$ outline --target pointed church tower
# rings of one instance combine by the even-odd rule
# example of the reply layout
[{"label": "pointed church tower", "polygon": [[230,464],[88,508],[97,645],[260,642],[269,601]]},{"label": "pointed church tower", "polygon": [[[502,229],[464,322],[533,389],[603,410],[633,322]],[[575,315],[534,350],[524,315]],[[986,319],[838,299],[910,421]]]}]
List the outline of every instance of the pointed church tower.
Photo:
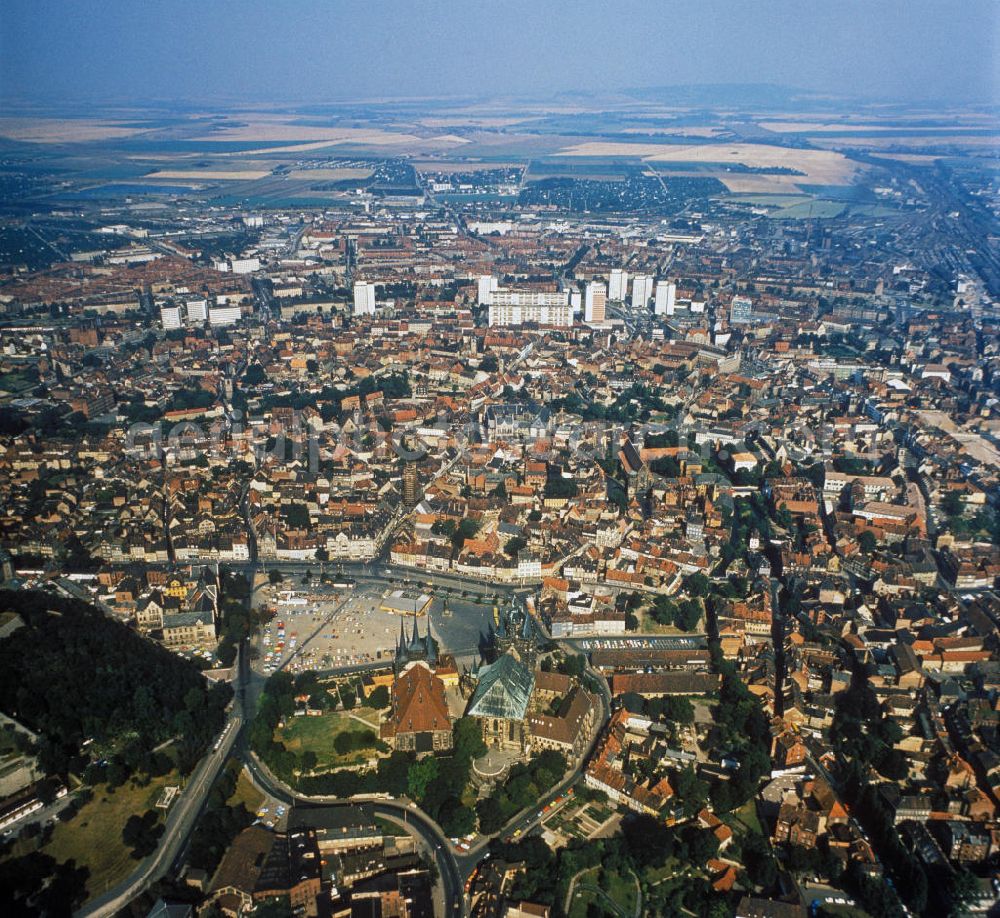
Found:
[{"label": "pointed church tower", "polygon": [[432,634],[430,616],[428,615],[427,629],[426,634],[425,645],[427,649],[427,657],[429,664],[433,667],[437,665],[438,661],[437,651],[438,647],[437,643]]}]

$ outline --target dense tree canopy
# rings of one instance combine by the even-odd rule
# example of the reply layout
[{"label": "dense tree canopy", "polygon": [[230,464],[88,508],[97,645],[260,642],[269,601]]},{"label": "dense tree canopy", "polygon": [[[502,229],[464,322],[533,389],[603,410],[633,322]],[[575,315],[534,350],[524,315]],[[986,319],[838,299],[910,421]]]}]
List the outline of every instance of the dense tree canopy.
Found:
[{"label": "dense tree canopy", "polygon": [[40,735],[40,760],[46,771],[62,773],[87,766],[81,755],[85,742],[88,755],[112,761],[126,770],[149,771],[151,750],[167,739],[178,737],[179,762],[184,770],[191,768],[223,725],[231,690],[227,684],[209,685],[194,664],[145,639],[87,603],[39,591],[9,592],[0,592],[0,611],[18,612],[25,624],[0,642],[0,709]]}]

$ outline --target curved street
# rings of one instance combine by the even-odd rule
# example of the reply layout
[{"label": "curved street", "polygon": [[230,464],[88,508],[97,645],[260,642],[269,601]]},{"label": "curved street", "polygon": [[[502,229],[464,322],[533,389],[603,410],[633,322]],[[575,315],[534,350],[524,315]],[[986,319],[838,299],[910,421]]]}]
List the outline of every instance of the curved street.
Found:
[{"label": "curved street", "polygon": [[[169,871],[177,869],[207,798],[208,792],[231,753],[244,761],[255,783],[271,796],[290,805],[301,804],[343,806],[369,805],[376,815],[400,821],[417,834],[437,861],[446,917],[464,915],[464,880],[472,873],[491,837],[480,837],[467,852],[457,856],[440,828],[413,804],[378,798],[348,800],[299,795],[275,779],[246,747],[246,728],[256,709],[257,698],[265,680],[251,669],[246,641],[238,651],[233,680],[234,702],[227,725],[228,731],[219,749],[210,752],[196,767],[166,819],[165,831],[155,852],[140,863],[129,877],[83,906],[77,914],[105,918],[116,913]],[[382,583],[405,580],[465,589],[487,595],[509,595],[530,592],[530,588],[487,584],[458,577],[400,568],[383,562],[377,568],[363,564],[346,564],[338,566],[346,575],[361,581]],[[596,681],[602,705],[602,718],[592,737],[563,780],[531,808],[514,817],[499,833],[500,837],[523,836],[540,822],[545,806],[576,782],[610,712],[610,692],[604,678],[588,666],[586,671]],[[271,563],[275,567],[290,573],[307,572],[318,565],[299,562]],[[226,565],[227,569],[242,571],[252,578],[260,564]],[[532,616],[541,635],[551,641],[549,633],[537,616]],[[566,652],[577,652],[570,642],[554,641]]]},{"label": "curved street", "polygon": [[402,823],[412,832],[418,835],[429,851],[433,852],[439,872],[446,916],[459,916],[464,914],[463,879],[448,840],[438,826],[415,805],[369,796],[347,799],[297,794],[272,775],[253,753],[248,752],[243,759],[254,783],[270,796],[290,806],[301,805],[322,805],[334,807],[368,807],[375,816],[386,817]]}]

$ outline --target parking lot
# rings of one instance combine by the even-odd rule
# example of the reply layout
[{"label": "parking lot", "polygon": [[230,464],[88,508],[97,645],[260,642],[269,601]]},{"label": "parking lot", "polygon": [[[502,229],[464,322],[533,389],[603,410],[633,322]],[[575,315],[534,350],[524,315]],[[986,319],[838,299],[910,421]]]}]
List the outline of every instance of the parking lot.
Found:
[{"label": "parking lot", "polygon": [[276,801],[267,796],[256,813],[255,824],[260,824],[272,829],[280,831],[286,829],[289,812],[287,806]]},{"label": "parking lot", "polygon": [[[364,585],[342,588],[285,583],[261,592],[260,602],[276,607],[275,615],[262,630],[258,646],[259,655],[253,666],[266,675],[282,668],[293,673],[309,670],[326,670],[392,661],[402,624],[409,639],[415,620],[412,615],[402,615],[382,610],[381,605],[390,588]],[[441,650],[455,655],[459,665],[471,663],[493,622],[492,604],[442,592],[431,592],[432,598],[427,614],[416,617],[420,635],[426,634],[428,621]]]}]

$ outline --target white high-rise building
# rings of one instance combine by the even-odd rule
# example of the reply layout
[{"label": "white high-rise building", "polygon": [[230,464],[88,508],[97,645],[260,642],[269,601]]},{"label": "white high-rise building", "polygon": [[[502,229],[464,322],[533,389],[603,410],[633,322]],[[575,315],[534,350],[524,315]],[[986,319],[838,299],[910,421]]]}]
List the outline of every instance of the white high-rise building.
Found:
[{"label": "white high-rise building", "polygon": [[623,301],[626,295],[628,286],[628,273],[622,269],[615,269],[611,271],[608,293],[608,299],[612,301]]},{"label": "white high-rise building", "polygon": [[579,290],[571,290],[570,295],[570,304],[575,315],[581,311],[583,301],[582,296]]},{"label": "white high-rise building", "polygon": [[164,330],[171,330],[180,328],[182,324],[182,306],[171,304],[164,304],[160,306],[161,325]]},{"label": "white high-rise building", "polygon": [[603,324],[605,320],[606,310],[607,291],[604,284],[592,281],[586,286],[584,305],[584,321],[588,324]]},{"label": "white high-rise building", "polygon": [[253,257],[254,258],[236,259],[224,259],[215,261],[214,266],[215,270],[225,273],[232,273],[243,274],[252,273],[260,269],[261,265],[259,258]]},{"label": "white high-rise building", "polygon": [[569,301],[568,291],[522,290],[503,288],[498,288],[492,292],[490,305],[521,306],[559,306],[568,305]]},{"label": "white high-rise building", "polygon": [[242,314],[240,306],[214,306],[209,311],[209,324],[213,327],[222,327],[236,324],[240,321]]},{"label": "white high-rise building", "polygon": [[230,259],[230,268],[233,273],[238,274],[245,274],[252,273],[260,269],[261,265],[259,258],[253,256],[252,258],[234,259]]},{"label": "white high-rise building", "polygon": [[499,287],[498,279],[494,276],[489,275],[478,277],[478,303],[481,305],[489,305],[492,301],[492,295]]},{"label": "white high-rise building", "polygon": [[631,303],[633,309],[640,309],[645,310],[648,306],[649,301],[653,294],[653,287],[654,281],[652,276],[648,275],[636,275],[633,281]]},{"label": "white high-rise building", "polygon": [[731,301],[730,316],[730,324],[750,324],[753,320],[753,304],[750,298],[743,296],[734,296]]},{"label": "white high-rise building", "polygon": [[569,327],[573,325],[573,309],[567,299],[561,303],[494,303],[489,306],[489,326],[515,326],[531,323],[542,325]]},{"label": "white high-rise building", "polygon": [[187,324],[191,325],[204,323],[208,317],[208,301],[203,298],[186,300]]},{"label": "white high-rise building", "polygon": [[673,315],[675,310],[676,294],[676,284],[662,280],[656,282],[656,287],[654,303],[654,313],[657,315]]},{"label": "white high-rise building", "polygon": [[356,282],[353,289],[353,295],[354,303],[353,314],[356,316],[367,315],[374,315],[376,310],[375,289],[374,283]]}]

